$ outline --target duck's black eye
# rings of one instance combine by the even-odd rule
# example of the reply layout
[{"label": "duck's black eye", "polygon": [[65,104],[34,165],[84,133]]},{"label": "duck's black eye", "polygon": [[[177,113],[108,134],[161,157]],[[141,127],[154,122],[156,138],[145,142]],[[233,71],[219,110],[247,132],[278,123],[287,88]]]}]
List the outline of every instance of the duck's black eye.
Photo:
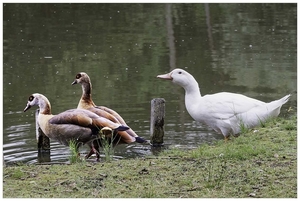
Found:
[{"label": "duck's black eye", "polygon": [[76,79],[78,79],[82,76],[81,75],[80,73],[76,75]]},{"label": "duck's black eye", "polygon": [[181,70],[180,72],[179,70],[178,74],[182,74]]},{"label": "duck's black eye", "polygon": [[32,101],[34,98],[35,97],[31,95],[29,98],[29,101]]}]

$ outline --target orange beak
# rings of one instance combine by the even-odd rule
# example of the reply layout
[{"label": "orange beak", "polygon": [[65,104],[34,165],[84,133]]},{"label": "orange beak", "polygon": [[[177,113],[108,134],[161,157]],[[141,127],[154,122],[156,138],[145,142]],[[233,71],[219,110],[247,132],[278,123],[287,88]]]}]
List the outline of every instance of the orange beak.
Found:
[{"label": "orange beak", "polygon": [[167,74],[158,75],[157,78],[168,80],[173,80],[172,76],[171,78],[171,73],[167,73]]}]

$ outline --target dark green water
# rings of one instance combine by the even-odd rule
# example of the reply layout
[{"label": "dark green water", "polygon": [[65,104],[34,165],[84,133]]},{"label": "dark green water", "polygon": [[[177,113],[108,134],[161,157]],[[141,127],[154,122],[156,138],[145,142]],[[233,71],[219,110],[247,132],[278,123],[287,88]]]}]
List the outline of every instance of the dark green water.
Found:
[{"label": "dark green water", "polygon": [[[204,143],[223,139],[221,135],[217,134],[209,128],[194,121],[185,110],[183,89],[168,82],[157,79],[156,75],[168,72],[174,68],[184,68],[196,77],[198,81],[203,95],[223,91],[239,93],[265,101],[269,101],[280,98],[289,93],[294,93],[292,99],[282,109],[283,116],[290,106],[296,110],[297,92],[297,4],[113,4],[12,4],[3,3],[3,151],[5,162],[19,161],[33,163],[38,162],[35,135],[34,109],[23,113],[29,95],[36,92],[46,95],[51,103],[54,114],[76,107],[81,95],[81,89],[78,85],[70,86],[76,74],[82,71],[88,73],[91,78],[93,86],[93,99],[96,104],[110,107],[119,112],[136,133],[145,138],[149,138],[150,102],[153,98],[160,97],[166,99],[165,140],[166,145],[194,147]],[[134,157],[152,154],[149,146],[134,145],[118,147],[115,154],[121,157]],[[52,141],[51,148],[51,161],[68,161],[69,149]],[[85,149],[80,150],[85,153]]]}]

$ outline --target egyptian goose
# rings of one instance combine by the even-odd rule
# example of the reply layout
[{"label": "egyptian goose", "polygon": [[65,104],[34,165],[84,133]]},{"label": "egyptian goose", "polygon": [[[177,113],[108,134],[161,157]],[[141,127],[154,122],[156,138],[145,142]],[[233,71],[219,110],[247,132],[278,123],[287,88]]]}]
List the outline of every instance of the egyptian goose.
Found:
[{"label": "egyptian goose", "polygon": [[[95,152],[98,161],[100,157],[99,152],[99,146],[97,141],[101,136],[99,134],[100,129],[107,127],[114,130],[115,132],[120,131],[128,130],[128,127],[111,121],[105,118],[99,116],[87,110],[81,109],[71,109],[63,112],[56,115],[51,115],[51,106],[49,101],[43,94],[35,93],[31,95],[30,94],[27,105],[24,110],[24,112],[31,108],[32,106],[36,105],[39,107],[38,124],[45,135],[51,139],[58,141],[60,143],[68,146],[71,140],[75,140],[77,144],[77,149],[82,145],[87,144],[91,149],[90,153],[86,154],[86,158],[89,158]],[[123,139],[130,140],[127,136],[122,136]]]},{"label": "egyptian goose", "polygon": [[[124,120],[118,113],[111,109],[104,106],[98,106],[93,102],[91,93],[92,91],[92,86],[90,78],[86,73],[82,72],[81,72],[76,75],[75,79],[72,83],[72,85],[79,84],[81,84],[82,88],[82,94],[81,98],[77,107],[77,109],[85,109],[90,111],[100,116],[108,119],[116,123],[118,123],[127,126],[126,122]],[[125,137],[127,134],[127,138],[132,140],[127,140],[126,143],[130,143],[134,142],[143,143],[147,142],[146,140],[140,137],[130,128],[128,130],[124,131],[119,131],[119,133],[123,133]]]},{"label": "egyptian goose", "polygon": [[284,104],[288,101],[291,95],[287,95],[280,99],[267,103],[239,94],[234,93],[224,92],[209,95],[201,96],[200,89],[197,82],[191,74],[181,69],[175,69],[169,73],[156,76],[159,78],[172,81],[174,83],[179,85],[185,89],[185,105],[188,112],[194,120],[205,124],[209,126],[219,133],[223,134],[226,141],[231,134],[235,135],[239,133],[242,125],[248,128],[252,128],[259,125],[264,122],[269,118],[276,117],[279,115],[281,107]]}]

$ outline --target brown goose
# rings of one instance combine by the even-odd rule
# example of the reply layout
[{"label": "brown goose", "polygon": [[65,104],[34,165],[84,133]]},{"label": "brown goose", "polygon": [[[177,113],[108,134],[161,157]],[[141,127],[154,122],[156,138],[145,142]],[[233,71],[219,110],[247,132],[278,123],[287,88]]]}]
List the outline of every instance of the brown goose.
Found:
[{"label": "brown goose", "polygon": [[[59,142],[60,143],[68,146],[71,140],[75,140],[77,143],[77,149],[82,145],[87,144],[91,149],[90,153],[85,156],[88,158],[95,152],[98,161],[100,157],[99,152],[99,148],[98,143],[94,143],[102,136],[99,136],[99,131],[104,127],[108,127],[116,131],[121,131],[128,130],[129,128],[120,124],[113,122],[108,119],[99,116],[87,110],[81,109],[71,109],[63,112],[56,115],[51,115],[51,106],[49,101],[43,94],[35,93],[31,95],[30,94],[27,105],[24,110],[24,112],[31,108],[32,106],[37,105],[40,109],[38,117],[38,124],[46,136]],[[120,132],[121,137],[128,140],[127,135],[123,136]]]},{"label": "brown goose", "polygon": [[[85,73],[81,72],[76,75],[75,79],[72,83],[72,85],[79,83],[82,87],[82,95],[78,105],[77,109],[85,109],[90,111],[100,116],[108,119],[116,123],[118,123],[127,126],[126,122],[124,120],[118,113],[111,109],[104,106],[96,106],[96,105],[93,101],[91,96],[92,86],[89,76]],[[124,131],[120,131],[117,133],[123,133],[122,137],[123,136],[127,135],[128,140],[122,140],[129,144],[133,142],[144,143],[147,141],[140,137],[130,128],[128,130]]]}]

